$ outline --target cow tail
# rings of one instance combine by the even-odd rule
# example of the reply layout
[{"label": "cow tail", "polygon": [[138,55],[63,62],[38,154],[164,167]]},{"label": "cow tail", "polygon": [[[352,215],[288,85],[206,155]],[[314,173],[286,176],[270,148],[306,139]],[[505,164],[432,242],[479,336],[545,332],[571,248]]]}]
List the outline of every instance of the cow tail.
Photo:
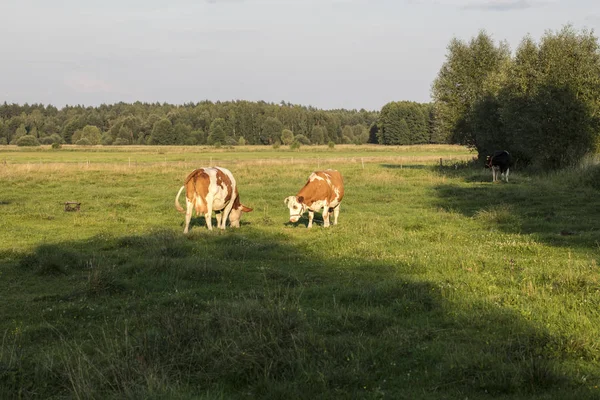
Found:
[{"label": "cow tail", "polygon": [[179,198],[181,194],[181,192],[185,189],[185,185],[181,187],[178,192],[175,199],[175,206],[176,208],[179,212],[184,213],[185,211],[181,206],[179,202]]}]

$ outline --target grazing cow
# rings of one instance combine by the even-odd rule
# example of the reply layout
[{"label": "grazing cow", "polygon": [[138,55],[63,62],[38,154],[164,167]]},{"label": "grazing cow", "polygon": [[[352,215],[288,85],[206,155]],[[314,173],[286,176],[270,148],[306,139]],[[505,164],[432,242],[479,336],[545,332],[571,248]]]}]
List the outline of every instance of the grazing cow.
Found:
[{"label": "grazing cow", "polygon": [[184,234],[188,233],[190,220],[194,209],[196,210],[196,215],[204,214],[206,224],[209,230],[212,230],[212,212],[216,211],[217,227],[221,229],[225,229],[228,216],[232,227],[239,227],[242,212],[250,212],[253,210],[241,204],[238,193],[237,186],[235,179],[230,171],[221,167],[209,167],[194,170],[186,178],[184,184],[180,189],[176,196],[175,203],[176,209],[181,212],[185,212],[179,203],[179,198],[182,191],[186,189],[186,202],[187,208],[186,213]]},{"label": "grazing cow", "polygon": [[333,224],[336,226],[340,209],[340,204],[344,195],[343,179],[339,171],[329,169],[322,171],[316,171],[311,174],[308,181],[296,196],[289,196],[284,201],[290,211],[290,222],[297,222],[303,213],[308,210],[309,216],[308,228],[312,227],[314,212],[323,209],[324,228],[329,226],[329,213],[333,210],[334,219]]},{"label": "grazing cow", "polygon": [[508,182],[509,168],[512,163],[512,158],[509,152],[504,150],[505,151],[495,151],[492,156],[486,156],[486,168],[491,168],[493,177],[493,182],[496,182],[498,179],[498,173],[500,173],[500,179],[502,179],[502,175],[504,175],[505,181]]}]

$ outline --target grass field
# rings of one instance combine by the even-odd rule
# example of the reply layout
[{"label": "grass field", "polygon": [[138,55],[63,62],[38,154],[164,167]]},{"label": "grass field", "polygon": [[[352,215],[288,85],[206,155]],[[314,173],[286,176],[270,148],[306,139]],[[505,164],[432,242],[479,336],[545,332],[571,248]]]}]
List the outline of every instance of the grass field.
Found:
[{"label": "grass field", "polygon": [[[338,146],[291,152],[285,149],[111,148],[29,150],[0,146],[0,398],[153,399],[189,398],[346,399],[591,399],[600,398],[600,195],[600,171],[596,165],[538,177],[514,170],[510,183],[492,184],[490,173],[467,164],[473,155],[463,148],[449,146],[386,148],[367,146]],[[174,209],[174,197],[189,170],[212,162],[231,169],[238,182],[242,202],[255,210],[243,216],[241,228],[208,232],[202,218],[194,218],[189,236],[182,235],[184,217]],[[291,225],[282,199],[297,192],[317,167],[338,169],[344,174],[346,191],[337,226],[326,229],[319,225],[308,231],[306,217]],[[64,201],[81,201],[80,212],[63,212]]]}]

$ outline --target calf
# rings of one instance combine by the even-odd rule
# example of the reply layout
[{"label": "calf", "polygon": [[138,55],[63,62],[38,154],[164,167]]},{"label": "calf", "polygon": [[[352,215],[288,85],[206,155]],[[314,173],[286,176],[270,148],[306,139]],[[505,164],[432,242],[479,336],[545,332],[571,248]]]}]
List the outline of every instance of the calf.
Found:
[{"label": "calf", "polygon": [[502,175],[504,175],[505,181],[508,182],[509,168],[512,163],[512,158],[509,152],[504,150],[505,151],[495,151],[492,156],[486,156],[486,168],[491,168],[493,177],[493,182],[496,182],[498,179],[498,173],[500,173],[500,179],[502,179]]},{"label": "calf", "polygon": [[196,215],[204,214],[206,224],[209,230],[212,230],[212,212],[216,211],[217,227],[221,229],[225,229],[228,216],[232,227],[239,227],[242,212],[250,212],[253,210],[241,204],[235,179],[230,171],[221,167],[209,167],[194,170],[186,178],[184,184],[177,194],[175,201],[175,206],[178,211],[185,212],[179,203],[179,198],[182,191],[186,189],[186,202],[187,208],[186,213],[184,234],[188,233],[190,220],[194,209],[196,210]]},{"label": "calf", "polygon": [[289,196],[284,201],[290,211],[290,222],[297,222],[303,213],[308,211],[309,217],[308,228],[312,227],[314,212],[323,209],[324,228],[329,226],[329,213],[333,211],[334,218],[333,225],[337,224],[340,207],[344,194],[343,178],[339,172],[335,170],[328,169],[328,170],[313,172],[309,177],[308,181],[296,196]]}]

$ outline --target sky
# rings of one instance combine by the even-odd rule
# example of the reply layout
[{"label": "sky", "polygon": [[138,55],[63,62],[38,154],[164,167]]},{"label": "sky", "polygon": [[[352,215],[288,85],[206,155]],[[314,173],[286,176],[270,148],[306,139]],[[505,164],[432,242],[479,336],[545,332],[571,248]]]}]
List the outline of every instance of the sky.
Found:
[{"label": "sky", "polygon": [[600,30],[600,2],[596,0],[158,0],[0,0],[0,102],[53,104],[58,107],[80,104],[88,106],[135,101],[179,104],[202,101],[250,100],[278,103],[283,101],[326,109],[339,108],[377,110],[390,101],[429,102],[431,85],[446,58],[447,47],[452,37],[468,41],[483,29],[497,41],[506,40],[513,51],[527,34],[538,41],[547,30],[556,31],[570,23],[576,30],[593,29],[597,37]]}]

